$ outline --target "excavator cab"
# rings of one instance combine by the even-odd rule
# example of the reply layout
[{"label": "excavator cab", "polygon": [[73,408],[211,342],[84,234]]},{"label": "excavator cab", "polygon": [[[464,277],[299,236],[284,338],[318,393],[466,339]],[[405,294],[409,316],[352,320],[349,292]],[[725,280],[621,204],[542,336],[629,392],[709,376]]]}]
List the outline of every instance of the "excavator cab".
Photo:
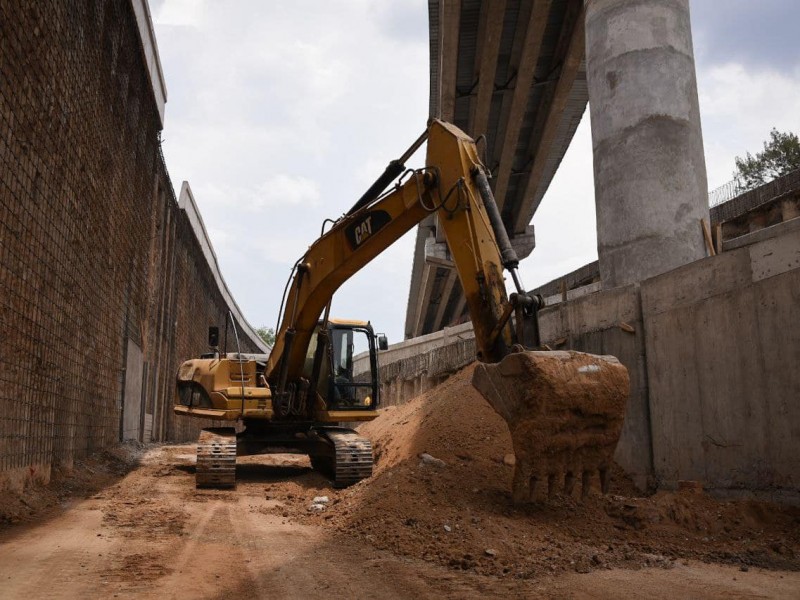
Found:
[{"label": "excavator cab", "polygon": [[[332,370],[333,376],[330,380],[328,397],[331,408],[353,408],[374,409],[377,403],[378,393],[376,361],[375,337],[369,322],[365,325],[340,324],[332,323],[330,327]],[[356,358],[359,359],[360,368],[356,368]]]},{"label": "excavator cab", "polygon": [[378,405],[379,389],[377,377],[377,351],[382,342],[375,334],[370,323],[365,321],[329,319],[325,326],[325,335],[319,336],[323,323],[318,324],[317,329],[307,352],[304,372],[304,376],[310,380],[314,379],[314,358],[317,353],[317,347],[324,339],[324,346],[316,380],[316,392],[324,402],[327,411],[375,411]]}]

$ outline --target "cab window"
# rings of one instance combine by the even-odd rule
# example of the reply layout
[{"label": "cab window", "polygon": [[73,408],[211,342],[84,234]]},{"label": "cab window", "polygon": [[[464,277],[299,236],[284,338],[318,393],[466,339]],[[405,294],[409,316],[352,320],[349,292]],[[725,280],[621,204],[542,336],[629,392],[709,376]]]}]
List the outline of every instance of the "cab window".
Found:
[{"label": "cab window", "polygon": [[366,352],[367,356],[373,345],[371,333],[368,329],[350,328],[334,328],[331,333],[332,359],[332,393],[329,397],[336,406],[352,408],[374,408],[375,391],[371,360],[359,360],[359,368],[355,367],[357,357]]}]

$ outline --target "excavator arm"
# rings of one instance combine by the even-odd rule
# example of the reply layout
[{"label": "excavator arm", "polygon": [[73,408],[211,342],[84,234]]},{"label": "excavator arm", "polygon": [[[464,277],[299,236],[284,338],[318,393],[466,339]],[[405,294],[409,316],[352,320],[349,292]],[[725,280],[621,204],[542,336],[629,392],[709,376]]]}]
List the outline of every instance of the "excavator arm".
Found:
[{"label": "excavator arm", "polygon": [[[296,392],[289,386],[301,376],[308,348],[320,317],[336,290],[348,279],[431,213],[436,213],[447,238],[454,265],[460,279],[474,328],[479,360],[486,362],[497,362],[507,355],[513,343],[525,345],[525,330],[520,321],[533,322],[528,338],[536,338],[535,313],[538,303],[521,289],[508,300],[502,273],[504,264],[520,284],[515,270],[518,262],[501,221],[473,140],[453,125],[433,119],[416,146],[427,137],[427,159],[425,169],[406,172],[405,182],[379,198],[365,197],[312,245],[297,265],[285,300],[283,316],[266,370],[274,401],[280,404],[282,396]],[[512,330],[509,318],[517,307],[517,328]],[[387,172],[402,170],[402,163],[394,160]],[[372,194],[379,194],[379,184],[373,187]],[[538,345],[538,339],[528,339],[527,343]]]}]

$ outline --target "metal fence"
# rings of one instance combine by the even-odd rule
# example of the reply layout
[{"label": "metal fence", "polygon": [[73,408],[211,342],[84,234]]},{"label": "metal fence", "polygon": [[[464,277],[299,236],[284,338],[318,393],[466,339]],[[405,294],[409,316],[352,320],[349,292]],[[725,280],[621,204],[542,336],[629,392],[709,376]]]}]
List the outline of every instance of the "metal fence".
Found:
[{"label": "metal fence", "polygon": [[743,185],[739,179],[734,179],[709,192],[709,206],[714,207],[733,199],[748,191],[753,188]]}]

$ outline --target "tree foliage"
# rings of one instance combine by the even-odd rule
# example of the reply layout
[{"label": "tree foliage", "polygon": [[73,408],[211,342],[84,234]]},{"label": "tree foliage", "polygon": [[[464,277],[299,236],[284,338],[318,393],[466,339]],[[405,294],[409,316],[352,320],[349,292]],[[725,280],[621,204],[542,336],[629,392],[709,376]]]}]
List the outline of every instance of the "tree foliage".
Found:
[{"label": "tree foliage", "polygon": [[770,131],[770,139],[764,142],[764,152],[758,152],[754,157],[748,152],[744,158],[736,157],[735,162],[737,170],[734,176],[741,187],[751,189],[800,168],[800,140],[797,135],[790,132],[783,133],[774,128]]},{"label": "tree foliage", "polygon": [[274,346],[275,340],[275,333],[274,328],[265,326],[261,326],[256,329],[256,331],[259,336],[265,343],[271,347]]}]

